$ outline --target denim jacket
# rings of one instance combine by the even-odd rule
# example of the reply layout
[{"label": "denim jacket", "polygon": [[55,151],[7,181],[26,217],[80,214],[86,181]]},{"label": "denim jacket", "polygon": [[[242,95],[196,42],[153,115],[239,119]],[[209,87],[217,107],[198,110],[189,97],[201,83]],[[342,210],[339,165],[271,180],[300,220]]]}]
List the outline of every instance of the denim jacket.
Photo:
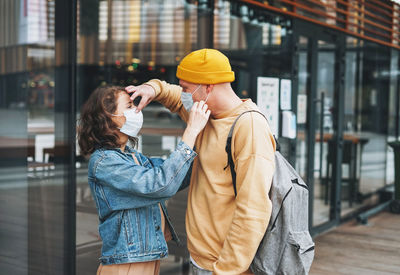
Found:
[{"label": "denim jacket", "polygon": [[[166,257],[168,253],[167,245],[161,227],[160,203],[165,216],[166,223],[170,228],[173,239],[179,244],[179,240],[170,222],[164,202],[179,190],[185,188],[190,182],[190,168],[193,160],[197,154],[183,142],[180,142],[174,152],[165,160],[158,158],[148,158],[126,146],[125,153],[118,149],[98,149],[90,156],[88,175],[88,181],[97,207],[99,218],[99,233],[103,242],[100,260],[103,265],[150,261]],[[136,164],[132,156],[133,151],[140,165]]]}]

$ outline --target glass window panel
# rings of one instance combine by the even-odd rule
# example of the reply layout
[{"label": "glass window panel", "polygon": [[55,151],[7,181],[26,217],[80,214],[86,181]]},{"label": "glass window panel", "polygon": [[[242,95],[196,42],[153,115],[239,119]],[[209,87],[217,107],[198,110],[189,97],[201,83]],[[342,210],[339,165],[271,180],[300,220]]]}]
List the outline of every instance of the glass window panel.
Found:
[{"label": "glass window panel", "polygon": [[306,126],[307,118],[307,97],[309,93],[310,87],[310,74],[308,70],[308,56],[307,52],[308,48],[308,43],[309,39],[300,35],[299,41],[298,66],[298,100],[297,115],[297,128],[296,151],[296,161],[295,166],[296,170],[303,179],[307,179],[307,144],[306,139],[307,130]]},{"label": "glass window panel", "polygon": [[[396,126],[397,121],[396,119],[397,115],[397,110],[399,95],[398,96],[399,90],[400,76],[399,63],[399,51],[392,49],[391,52],[391,62],[390,69],[387,73],[390,77],[389,112],[389,116],[388,143],[397,139]],[[394,165],[394,154],[392,148],[388,146],[387,148],[386,179],[386,184],[390,184],[394,183],[395,172]]]},{"label": "glass window panel", "polygon": [[[67,229],[66,189],[67,185],[68,157],[61,148],[68,148],[67,119],[70,115],[66,111],[71,105],[66,103],[61,95],[62,86],[55,78],[61,67],[56,66],[56,60],[62,59],[61,48],[55,49],[55,0],[37,0],[35,1],[2,1],[0,11],[0,163],[0,248],[2,252],[0,256],[0,269],[2,274],[64,274],[69,269],[65,268],[67,250],[66,241],[70,233]],[[60,103],[66,107],[55,112],[55,106]],[[62,74],[67,78],[68,74]],[[62,42],[57,45],[63,46]]]},{"label": "glass window panel", "polygon": [[[379,45],[357,40],[359,42],[347,41],[346,54],[345,95],[344,135],[356,137],[357,143],[357,149],[355,172],[356,183],[354,192],[353,203],[345,199],[342,205],[342,216],[355,209],[376,202],[377,197],[371,195],[384,186],[389,178],[393,178],[393,163],[389,162],[393,158],[387,146],[387,141],[390,130],[390,123],[394,124],[394,118],[390,118],[390,112],[394,112],[394,106],[390,107],[390,97],[393,97],[395,81],[390,76],[395,64],[391,64],[390,50]],[[350,177],[351,167],[343,167],[343,177]],[[344,186],[342,196],[347,197],[345,192],[350,186]]]},{"label": "glass window panel", "polygon": [[330,213],[330,201],[329,194],[332,190],[333,160],[335,149],[332,136],[337,130],[337,126],[334,122],[335,111],[333,106],[337,106],[334,91],[336,78],[335,71],[335,63],[337,59],[336,54],[337,44],[324,41],[318,39],[317,48],[317,80],[316,95],[315,116],[314,120],[315,130],[314,161],[314,171],[313,175],[314,189],[313,216],[313,226],[319,225],[330,220],[329,211]]}]

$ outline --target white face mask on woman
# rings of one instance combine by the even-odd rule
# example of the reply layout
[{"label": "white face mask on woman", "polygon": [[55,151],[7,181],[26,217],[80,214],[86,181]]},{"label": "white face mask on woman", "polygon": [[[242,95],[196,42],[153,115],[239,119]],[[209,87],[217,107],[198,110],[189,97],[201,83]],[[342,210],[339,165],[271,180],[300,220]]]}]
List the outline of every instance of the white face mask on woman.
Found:
[{"label": "white face mask on woman", "polygon": [[116,115],[112,114],[112,116],[125,116],[126,120],[124,124],[120,129],[121,132],[127,134],[127,135],[132,137],[136,137],[141,129],[143,124],[143,114],[141,111],[137,113],[136,112],[136,108],[132,108],[125,111],[124,111],[123,115]]}]

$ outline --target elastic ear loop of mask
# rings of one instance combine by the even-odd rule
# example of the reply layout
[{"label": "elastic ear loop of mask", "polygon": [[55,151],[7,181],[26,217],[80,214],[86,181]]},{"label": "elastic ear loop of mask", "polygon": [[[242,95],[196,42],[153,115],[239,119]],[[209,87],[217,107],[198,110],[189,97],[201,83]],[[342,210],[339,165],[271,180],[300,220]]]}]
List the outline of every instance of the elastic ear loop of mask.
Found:
[{"label": "elastic ear loop of mask", "polygon": [[[110,114],[111,116],[118,117],[125,116],[122,114],[120,115]],[[118,127],[116,128],[120,130],[122,128]]]},{"label": "elastic ear loop of mask", "polygon": [[207,96],[204,103],[206,103],[210,94],[207,94]]},{"label": "elastic ear loop of mask", "polygon": [[[191,93],[192,96],[197,92],[202,85],[203,84],[199,84],[199,85],[195,90],[193,93]],[[206,103],[210,94],[207,94],[205,101],[205,103]]]},{"label": "elastic ear loop of mask", "polygon": [[191,95],[193,96],[199,89],[202,85],[203,84],[199,84],[199,86],[195,89],[196,90],[192,92]]}]

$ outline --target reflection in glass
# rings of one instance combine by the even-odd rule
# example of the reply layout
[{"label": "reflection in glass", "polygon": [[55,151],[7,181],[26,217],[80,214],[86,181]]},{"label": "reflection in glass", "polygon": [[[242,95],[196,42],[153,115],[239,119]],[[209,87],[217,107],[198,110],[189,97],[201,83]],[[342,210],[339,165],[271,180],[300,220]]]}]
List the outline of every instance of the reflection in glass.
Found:
[{"label": "reflection in glass", "polygon": [[307,119],[307,96],[309,95],[310,87],[310,81],[308,69],[308,56],[307,52],[308,48],[308,38],[301,36],[299,37],[298,68],[298,96],[297,103],[298,101],[297,112],[297,128],[296,151],[296,162],[295,167],[300,176],[305,180],[307,179],[307,141],[306,143],[307,137],[306,138],[307,131],[306,125]]},{"label": "reflection in glass", "polygon": [[[335,126],[333,122],[333,114],[335,78],[336,45],[320,40],[317,41],[317,47],[315,52],[310,52],[314,37],[308,37],[300,36],[298,50],[298,86],[297,129],[296,152],[296,169],[307,183],[313,190],[313,198],[311,198],[312,218],[311,225],[315,227],[331,220],[329,214],[330,210],[329,189],[326,187],[332,185],[331,179],[332,175],[332,163],[331,158],[334,151],[334,146],[332,146],[332,136],[335,131]],[[312,77],[315,77],[316,85],[316,94],[313,100],[310,100],[312,87],[311,86]],[[312,68],[312,64],[308,64],[314,55],[317,61],[316,68]],[[309,156],[310,152],[314,152],[313,156]],[[312,145],[314,148],[307,148]],[[314,71],[315,75],[310,74]],[[311,104],[314,106],[307,106]]]},{"label": "reflection in glass", "polygon": [[316,131],[314,151],[314,183],[313,226],[329,221],[330,201],[330,193],[332,189],[333,162],[335,149],[335,145],[332,138],[337,126],[334,123],[334,99],[335,77],[335,66],[336,56],[335,51],[336,47],[335,44],[328,43],[324,41],[318,40],[317,67],[317,84],[315,126]]},{"label": "reflection in glass", "polygon": [[[389,116],[388,110],[389,105],[390,81],[390,55],[389,50],[375,44],[358,42],[359,43],[348,43],[346,53],[345,104],[344,135],[350,137],[354,137],[353,142],[356,142],[355,151],[355,164],[353,170],[355,180],[353,198],[353,203],[350,202],[342,204],[342,216],[355,209],[375,202],[377,198],[371,194],[384,186],[387,180],[386,169],[394,169],[388,161],[388,149],[386,143],[388,138]],[[343,173],[351,174],[352,170],[344,170]],[[392,94],[394,94],[393,87]]]},{"label": "reflection in glass", "polygon": [[[0,12],[0,29],[7,31],[0,34],[0,153],[0,215],[1,219],[0,246],[2,252],[0,258],[0,269],[3,274],[63,274],[64,270],[65,210],[64,200],[66,184],[64,158],[60,158],[56,166],[54,158],[56,141],[55,136],[55,89],[57,84],[55,80],[56,67],[55,34],[55,1],[38,0],[36,1],[3,1]],[[59,137],[63,137],[63,123],[59,123]],[[58,140],[58,146],[64,146],[63,140]],[[63,112],[59,109],[59,117],[64,116]]]},{"label": "reflection in glass", "polygon": [[[391,52],[391,57],[390,70],[388,73],[390,78],[389,99],[389,111],[388,128],[388,137],[387,141],[391,142],[397,139],[398,125],[396,128],[396,123],[398,123],[396,120],[397,107],[399,103],[399,98],[398,93],[400,86],[400,82],[399,57],[399,51],[392,49]],[[392,148],[388,146],[387,150],[386,167],[386,185],[394,183],[394,154]]]}]

